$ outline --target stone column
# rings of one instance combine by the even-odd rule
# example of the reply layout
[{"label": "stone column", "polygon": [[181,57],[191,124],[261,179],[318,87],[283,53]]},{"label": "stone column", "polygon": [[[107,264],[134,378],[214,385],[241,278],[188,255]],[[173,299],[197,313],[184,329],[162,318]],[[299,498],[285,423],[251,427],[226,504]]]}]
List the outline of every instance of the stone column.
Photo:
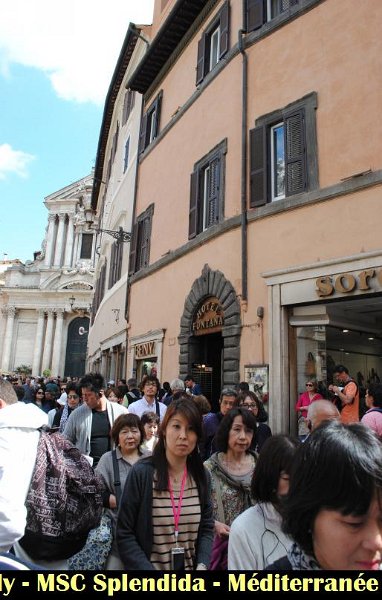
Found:
[{"label": "stone column", "polygon": [[10,359],[12,344],[14,325],[14,321],[17,311],[16,306],[8,306],[3,309],[3,314],[7,314],[7,321],[4,339],[2,359],[2,371],[8,371],[10,364]]},{"label": "stone column", "polygon": [[61,266],[62,262],[63,251],[64,235],[65,224],[66,214],[60,212],[59,216],[59,220],[57,236],[56,243],[54,259],[54,266],[59,267]]},{"label": "stone column", "polygon": [[72,264],[73,268],[75,268],[78,260],[78,245],[79,241],[80,231],[78,227],[76,227],[75,231],[73,249],[72,260]]},{"label": "stone column", "polygon": [[54,319],[54,309],[51,308],[47,309],[48,317],[45,338],[42,363],[42,372],[47,369],[50,369],[51,362],[52,346],[53,333]]},{"label": "stone column", "polygon": [[69,217],[67,234],[64,263],[65,266],[70,267],[72,264],[73,247],[74,241],[74,229],[73,214],[69,214]]},{"label": "stone column", "polygon": [[46,241],[45,266],[52,266],[53,255],[55,236],[55,225],[56,215],[52,213],[48,215],[48,230],[47,234]]},{"label": "stone column", "polygon": [[53,349],[52,366],[52,376],[63,375],[61,367],[62,363],[61,359],[62,357],[61,353],[62,339],[63,328],[64,310],[60,308],[56,310],[56,325],[55,332]]},{"label": "stone column", "polygon": [[110,372],[109,379],[116,381],[117,367],[118,352],[117,348],[113,348],[112,351],[111,355],[110,368]]},{"label": "stone column", "polygon": [[41,362],[43,339],[44,330],[45,322],[45,309],[38,309],[38,317],[37,326],[33,356],[32,375],[37,376],[41,375]]}]

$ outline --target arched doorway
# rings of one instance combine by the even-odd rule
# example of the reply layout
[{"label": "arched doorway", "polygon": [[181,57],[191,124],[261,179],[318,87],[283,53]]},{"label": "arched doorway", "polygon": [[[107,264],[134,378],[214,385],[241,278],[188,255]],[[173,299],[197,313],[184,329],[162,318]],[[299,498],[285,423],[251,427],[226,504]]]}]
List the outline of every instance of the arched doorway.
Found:
[{"label": "arched doorway", "polygon": [[240,342],[241,330],[240,307],[233,286],[220,271],[212,271],[209,266],[205,265],[200,277],[194,281],[190,293],[186,299],[180,325],[180,334],[178,338],[180,346],[179,367],[180,378],[184,378],[188,373],[192,373],[197,381],[201,383],[203,391],[211,402],[214,410],[218,409],[218,400],[222,387],[229,386],[236,386],[240,380]]},{"label": "arched doorway", "polygon": [[68,331],[66,354],[64,375],[72,377],[82,377],[85,373],[87,344],[89,328],[89,317],[77,317],[69,324]]}]

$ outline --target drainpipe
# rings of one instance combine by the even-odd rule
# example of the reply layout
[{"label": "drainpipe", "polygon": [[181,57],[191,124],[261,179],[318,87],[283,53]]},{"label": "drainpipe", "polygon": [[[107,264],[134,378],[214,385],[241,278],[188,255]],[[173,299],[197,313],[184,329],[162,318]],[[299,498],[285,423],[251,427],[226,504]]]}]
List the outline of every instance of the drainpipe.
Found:
[{"label": "drainpipe", "polygon": [[246,307],[248,299],[248,275],[247,277],[248,263],[247,232],[247,109],[248,65],[248,58],[244,50],[243,37],[244,29],[239,29],[238,47],[243,59],[242,62],[242,133],[241,156],[241,245],[242,249],[241,256],[242,290],[241,302]]}]

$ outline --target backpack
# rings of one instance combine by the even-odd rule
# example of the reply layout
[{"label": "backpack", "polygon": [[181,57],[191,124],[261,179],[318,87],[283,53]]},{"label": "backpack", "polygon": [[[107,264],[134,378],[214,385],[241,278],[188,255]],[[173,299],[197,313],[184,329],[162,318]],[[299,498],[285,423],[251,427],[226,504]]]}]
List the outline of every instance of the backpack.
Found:
[{"label": "backpack", "polygon": [[102,512],[102,497],[103,485],[99,476],[95,474],[88,461],[74,445],[61,434],[42,428],[37,448],[36,462],[26,500],[27,516],[25,534],[18,544],[35,560],[46,560],[50,561],[66,559],[82,549],[86,541],[89,531],[100,523]]}]

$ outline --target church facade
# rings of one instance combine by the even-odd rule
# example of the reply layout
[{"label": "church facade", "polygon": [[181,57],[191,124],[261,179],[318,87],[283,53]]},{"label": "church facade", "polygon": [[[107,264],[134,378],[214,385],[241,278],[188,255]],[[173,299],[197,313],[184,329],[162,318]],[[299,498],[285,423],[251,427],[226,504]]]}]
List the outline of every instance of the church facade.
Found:
[{"label": "church facade", "polygon": [[34,259],[24,263],[15,260],[9,261],[10,266],[3,272],[0,284],[0,364],[2,373],[11,373],[21,366],[29,366],[34,376],[39,376],[48,371],[53,376],[80,376],[86,371],[86,358],[95,265],[96,259],[96,236],[85,221],[85,212],[90,202],[93,180],[93,173],[46,197],[44,202],[48,212],[48,221],[41,249],[34,253]]}]

